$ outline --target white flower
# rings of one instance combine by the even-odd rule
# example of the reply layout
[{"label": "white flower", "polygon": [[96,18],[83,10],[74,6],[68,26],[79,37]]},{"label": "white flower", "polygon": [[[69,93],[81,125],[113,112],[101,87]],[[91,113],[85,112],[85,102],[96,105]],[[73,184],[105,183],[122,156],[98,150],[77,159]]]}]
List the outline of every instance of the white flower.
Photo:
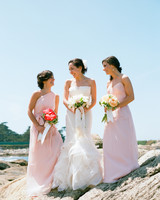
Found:
[{"label": "white flower", "polygon": [[87,69],[87,60],[83,60],[84,68]]},{"label": "white flower", "polygon": [[68,107],[70,108],[74,108],[72,107],[77,108],[82,106],[83,107],[87,107],[87,108],[91,105],[90,98],[87,96],[85,96],[81,94],[82,95],[76,95],[68,99]]},{"label": "white flower", "polygon": [[107,108],[108,106],[113,108],[117,106],[119,103],[119,102],[116,96],[115,96],[111,94],[109,94],[102,96],[102,97],[100,101],[100,105],[103,105],[105,108],[107,103]]},{"label": "white flower", "polygon": [[106,95],[102,96],[102,97],[100,102],[103,103],[108,103],[109,101],[109,95]]}]

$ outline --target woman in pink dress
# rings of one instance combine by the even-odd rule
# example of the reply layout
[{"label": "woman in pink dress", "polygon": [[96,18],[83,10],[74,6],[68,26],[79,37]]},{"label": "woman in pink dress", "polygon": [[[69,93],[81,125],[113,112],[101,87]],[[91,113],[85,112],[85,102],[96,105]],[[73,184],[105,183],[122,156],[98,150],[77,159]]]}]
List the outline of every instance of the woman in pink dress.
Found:
[{"label": "woman in pink dress", "polygon": [[[44,129],[44,121],[42,117],[42,111],[48,108],[52,109],[56,113],[58,113],[59,96],[55,94],[51,91],[51,88],[54,84],[54,80],[53,73],[49,69],[38,74],[37,77],[38,86],[39,86],[41,90],[34,92],[31,98],[28,109],[28,114],[33,124],[32,124],[30,132],[29,160],[28,164],[27,175],[27,192],[29,196],[37,196],[43,194],[45,194],[49,192],[51,188],[53,180],[53,171],[59,155],[60,153],[60,149],[63,143],[61,137],[59,133],[54,125],[51,126],[47,134],[43,144],[41,144],[41,141],[38,141],[38,134],[43,133]],[[32,112],[34,109],[34,113]]]},{"label": "woman in pink dress", "polygon": [[126,175],[132,171],[139,167],[138,162],[138,153],[137,144],[134,126],[130,110],[128,104],[134,100],[134,94],[133,90],[132,85],[129,78],[125,74],[121,74],[121,70],[120,64],[117,58],[113,56],[107,58],[102,61],[103,67],[103,71],[105,71],[107,75],[110,75],[110,79],[107,85],[107,92],[116,96],[120,102],[116,110],[113,111],[114,122],[106,123],[104,130],[103,146],[104,156],[104,183],[111,183],[116,181],[120,178]]}]

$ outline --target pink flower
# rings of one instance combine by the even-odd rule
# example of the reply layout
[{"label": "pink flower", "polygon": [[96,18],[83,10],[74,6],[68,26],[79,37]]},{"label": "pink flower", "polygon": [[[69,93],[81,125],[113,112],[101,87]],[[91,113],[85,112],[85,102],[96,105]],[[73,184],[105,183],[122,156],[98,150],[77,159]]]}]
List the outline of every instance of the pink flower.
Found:
[{"label": "pink flower", "polygon": [[56,114],[45,114],[44,119],[47,121],[54,121],[52,120],[56,119],[57,115],[56,117]]},{"label": "pink flower", "polygon": [[56,114],[52,109],[49,108],[44,110],[43,111],[42,117],[43,117],[46,122],[47,120],[49,124],[50,123],[56,124],[58,122],[58,118]]},{"label": "pink flower", "polygon": [[53,114],[55,112],[51,109],[49,108],[42,111],[44,112],[42,113],[47,114]]},{"label": "pink flower", "polygon": [[113,98],[112,96],[109,100],[109,103],[111,107],[116,107],[118,104],[118,99],[117,98],[113,96]]}]

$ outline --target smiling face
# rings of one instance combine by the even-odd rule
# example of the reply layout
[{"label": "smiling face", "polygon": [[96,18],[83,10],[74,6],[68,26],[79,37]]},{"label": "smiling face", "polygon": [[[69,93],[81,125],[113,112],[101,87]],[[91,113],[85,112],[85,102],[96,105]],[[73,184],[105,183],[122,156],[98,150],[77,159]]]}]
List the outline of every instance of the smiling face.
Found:
[{"label": "smiling face", "polygon": [[77,67],[72,64],[74,63],[69,63],[69,70],[71,75],[75,78],[76,78],[81,74],[83,73],[80,71],[82,71],[82,67],[77,68]]},{"label": "smiling face", "polygon": [[43,82],[46,87],[52,87],[54,84],[55,79],[54,78],[52,75],[48,80],[44,81]]},{"label": "smiling face", "polygon": [[115,67],[111,65],[104,61],[102,64],[103,66],[103,72],[104,70],[107,75],[111,75],[112,72],[114,68]]}]

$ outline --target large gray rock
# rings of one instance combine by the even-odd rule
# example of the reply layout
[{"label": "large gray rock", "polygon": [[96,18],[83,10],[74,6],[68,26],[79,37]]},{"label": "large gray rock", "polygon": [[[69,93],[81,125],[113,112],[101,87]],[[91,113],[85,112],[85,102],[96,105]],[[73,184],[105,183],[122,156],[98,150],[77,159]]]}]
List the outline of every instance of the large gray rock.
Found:
[{"label": "large gray rock", "polygon": [[[73,199],[80,200],[120,200],[160,200],[160,153],[159,149],[155,150],[151,150],[139,158],[140,167],[126,176],[120,179],[117,183],[107,184],[102,183],[95,187],[89,187],[84,190],[78,190],[74,191],[70,190],[59,192],[55,189],[50,192],[49,194],[37,197],[36,200],[50,200],[54,199],[58,200],[62,199],[63,200],[75,200]],[[15,200],[19,200],[21,199],[26,200],[30,200],[26,195],[26,177],[24,177],[10,183],[10,184],[6,185],[0,189],[0,199]]]},{"label": "large gray rock", "polygon": [[20,177],[25,174],[26,174],[26,169],[28,168],[21,163],[25,163],[26,166],[26,161],[24,160],[16,160],[18,161],[11,162],[7,162],[1,161],[0,164],[1,166],[5,165],[6,166],[4,170],[0,170],[0,187],[1,187],[5,184],[9,183],[14,180]]}]

